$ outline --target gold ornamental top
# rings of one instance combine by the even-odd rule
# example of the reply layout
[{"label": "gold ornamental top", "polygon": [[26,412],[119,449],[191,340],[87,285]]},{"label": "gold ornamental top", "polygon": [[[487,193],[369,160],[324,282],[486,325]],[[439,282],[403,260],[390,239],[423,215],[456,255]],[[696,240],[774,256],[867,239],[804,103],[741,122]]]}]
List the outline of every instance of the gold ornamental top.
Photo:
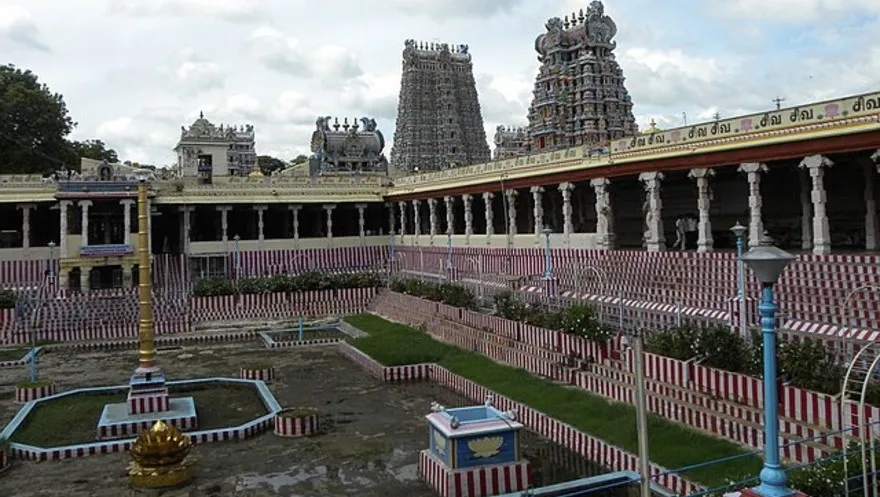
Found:
[{"label": "gold ornamental top", "polygon": [[191,449],[192,445],[190,438],[182,433],[175,427],[167,424],[160,420],[155,423],[150,430],[142,430],[137,439],[131,446],[130,453],[132,458],[139,466],[149,468],[158,468],[179,465],[185,460]]}]

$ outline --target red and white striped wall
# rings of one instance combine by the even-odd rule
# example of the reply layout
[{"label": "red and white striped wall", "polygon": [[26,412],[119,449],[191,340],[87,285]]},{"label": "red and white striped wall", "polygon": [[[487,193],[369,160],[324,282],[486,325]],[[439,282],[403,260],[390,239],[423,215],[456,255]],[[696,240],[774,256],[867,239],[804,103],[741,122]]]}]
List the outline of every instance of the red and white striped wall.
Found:
[{"label": "red and white striped wall", "polygon": [[[140,431],[151,429],[156,420],[147,420],[138,422],[122,423],[102,426],[98,426],[97,431],[97,436],[98,440],[104,440],[131,437],[137,436]],[[196,429],[198,425],[196,416],[185,416],[181,417],[167,417],[162,419],[165,423],[176,427],[182,431],[188,431]]]},{"label": "red and white striped wall", "polygon": [[427,450],[422,450],[419,455],[418,469],[420,477],[442,497],[486,497],[526,490],[532,486],[531,465],[526,459],[515,463],[472,468],[450,469]]},{"label": "red and white striped wall", "polygon": [[135,415],[140,414],[156,413],[167,412],[170,408],[170,399],[167,391],[148,394],[137,394],[129,393],[127,401],[129,409],[129,414]]},{"label": "red and white striped wall", "polygon": [[51,396],[56,394],[56,385],[54,382],[45,385],[31,386],[24,385],[15,387],[15,403],[21,404]]},{"label": "red and white striped wall", "polygon": [[260,368],[255,369],[253,368],[241,367],[239,371],[239,378],[250,380],[259,380],[268,383],[275,380],[276,376],[274,367]]},{"label": "red and white striped wall", "polygon": [[282,411],[274,416],[274,434],[283,437],[293,438],[307,436],[320,432],[320,419],[317,413],[295,417],[287,416]]},{"label": "red and white striped wall", "polygon": [[11,467],[11,459],[9,454],[5,448],[0,448],[0,474]]},{"label": "red and white striped wall", "polygon": [[430,379],[430,372],[433,364],[415,364],[413,365],[392,366],[383,368],[383,381],[391,383],[396,383],[414,381],[422,381]]}]

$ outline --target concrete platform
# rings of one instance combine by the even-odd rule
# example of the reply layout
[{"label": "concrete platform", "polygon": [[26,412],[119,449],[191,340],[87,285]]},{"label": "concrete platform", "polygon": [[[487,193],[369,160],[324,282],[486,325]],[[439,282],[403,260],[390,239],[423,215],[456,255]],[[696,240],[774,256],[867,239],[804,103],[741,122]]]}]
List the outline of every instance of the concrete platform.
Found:
[{"label": "concrete platform", "polygon": [[169,411],[129,415],[129,404],[126,402],[106,405],[103,410],[97,426],[97,439],[102,440],[110,440],[135,436],[143,429],[148,429],[157,421],[161,420],[176,427],[182,431],[195,430],[198,426],[196,408],[194,398],[190,397],[170,398]]}]

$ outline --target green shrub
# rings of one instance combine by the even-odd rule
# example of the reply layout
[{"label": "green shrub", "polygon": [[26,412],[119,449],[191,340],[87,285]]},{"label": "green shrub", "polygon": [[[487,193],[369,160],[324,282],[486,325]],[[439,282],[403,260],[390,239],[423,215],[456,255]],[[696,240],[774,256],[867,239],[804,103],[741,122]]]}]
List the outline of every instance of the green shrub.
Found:
[{"label": "green shrub", "polygon": [[193,291],[195,296],[202,296],[209,297],[216,296],[231,295],[235,292],[235,288],[232,282],[224,278],[206,278],[197,281]]},{"label": "green shrub", "polygon": [[574,335],[579,336],[591,341],[604,341],[610,339],[614,336],[614,331],[600,321],[595,311],[591,306],[584,304],[574,304],[562,313],[561,317],[562,323],[562,330],[567,333]]},{"label": "green shrub", "polygon": [[377,274],[368,272],[333,275],[326,275],[319,272],[311,271],[297,275],[279,275],[268,277],[241,279],[237,282],[223,278],[208,278],[197,281],[194,291],[195,296],[205,297],[209,296],[232,295],[238,292],[244,294],[275,293],[286,293],[351,288],[374,288],[381,285],[381,281]]},{"label": "green shrub", "polygon": [[17,300],[17,296],[13,291],[9,290],[0,290],[0,309],[10,309],[14,308]]},{"label": "green shrub", "polygon": [[475,295],[468,288],[461,285],[446,282],[442,283],[425,282],[418,279],[410,278],[409,279],[397,280],[393,281],[390,285],[390,289],[397,292],[418,297],[452,306],[474,310],[478,307]]}]

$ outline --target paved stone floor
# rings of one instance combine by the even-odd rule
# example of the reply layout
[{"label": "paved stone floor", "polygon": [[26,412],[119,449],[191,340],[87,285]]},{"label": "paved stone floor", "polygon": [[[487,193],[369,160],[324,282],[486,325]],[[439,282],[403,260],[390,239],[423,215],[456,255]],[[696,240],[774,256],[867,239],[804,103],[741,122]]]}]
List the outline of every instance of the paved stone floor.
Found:
[{"label": "paved stone floor", "polygon": [[[363,374],[358,366],[339,355],[333,348],[284,349],[269,351],[255,343],[218,346],[192,346],[160,350],[159,361],[169,380],[218,376],[236,376],[240,365],[257,362],[272,362],[280,378],[269,386],[283,407],[312,406],[319,408],[329,422],[329,433],[313,438],[282,439],[268,432],[248,441],[206,444],[195,447],[195,482],[187,488],[162,493],[167,497],[201,496],[284,497],[393,496],[426,497],[437,495],[417,478],[417,453],[425,447],[427,438],[424,417],[434,399],[448,405],[465,405],[464,399],[448,391],[426,383],[401,386],[387,386]],[[36,463],[16,461],[12,470],[0,476],[0,497],[113,497],[137,495],[128,488],[125,469],[130,457],[126,454],[88,457],[69,461]],[[40,377],[55,379],[60,390],[91,386],[125,384],[136,363],[136,352],[80,353],[58,351],[40,355]],[[595,474],[597,469],[571,453],[533,435],[524,434],[523,451],[549,483]],[[0,427],[6,424],[19,408],[11,401],[15,383],[25,378],[27,367],[0,370]]]}]

